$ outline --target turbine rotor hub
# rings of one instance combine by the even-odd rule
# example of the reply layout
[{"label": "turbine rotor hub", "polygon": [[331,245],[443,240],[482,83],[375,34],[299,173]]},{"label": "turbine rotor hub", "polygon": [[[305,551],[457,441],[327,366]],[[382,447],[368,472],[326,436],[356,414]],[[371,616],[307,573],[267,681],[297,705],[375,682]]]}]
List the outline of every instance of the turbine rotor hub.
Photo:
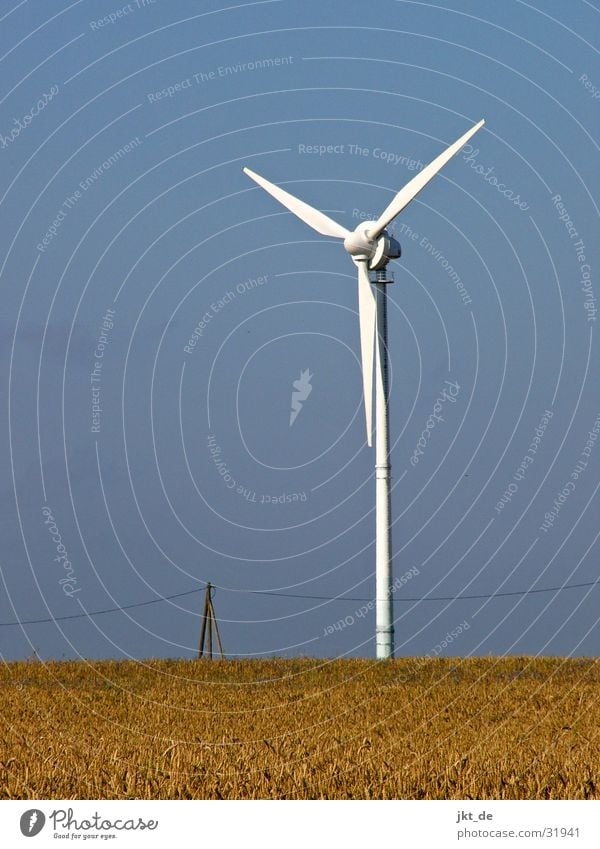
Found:
[{"label": "turbine rotor hub", "polygon": [[389,260],[398,258],[401,254],[400,244],[385,230],[374,240],[369,235],[369,231],[375,227],[376,221],[366,221],[360,223],[344,240],[344,246],[355,262],[368,261],[370,269],[374,270],[383,268],[388,264]]}]

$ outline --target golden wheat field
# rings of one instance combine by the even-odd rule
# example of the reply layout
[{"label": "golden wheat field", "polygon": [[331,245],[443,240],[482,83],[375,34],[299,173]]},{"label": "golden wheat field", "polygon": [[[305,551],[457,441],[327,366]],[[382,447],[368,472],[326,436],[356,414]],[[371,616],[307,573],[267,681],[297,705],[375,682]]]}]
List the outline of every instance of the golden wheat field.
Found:
[{"label": "golden wheat field", "polygon": [[317,660],[90,662],[24,662],[5,665],[0,672],[1,713],[0,784],[2,798],[337,799],[523,799],[600,798],[600,661],[527,658],[426,660],[415,658],[383,662],[360,660]]}]

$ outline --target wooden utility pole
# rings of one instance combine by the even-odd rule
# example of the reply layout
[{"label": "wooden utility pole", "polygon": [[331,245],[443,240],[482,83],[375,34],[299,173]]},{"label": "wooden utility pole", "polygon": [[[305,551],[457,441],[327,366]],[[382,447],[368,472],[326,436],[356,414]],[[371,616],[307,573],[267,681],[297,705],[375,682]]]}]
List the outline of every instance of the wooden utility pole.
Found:
[{"label": "wooden utility pole", "polygon": [[203,613],[198,656],[200,658],[204,657],[205,642],[208,659],[213,660],[213,642],[212,637],[214,628],[216,638],[221,658],[224,659],[224,655],[218,629],[217,621],[212,600],[214,589],[210,583],[207,583],[205,596],[205,600]]}]

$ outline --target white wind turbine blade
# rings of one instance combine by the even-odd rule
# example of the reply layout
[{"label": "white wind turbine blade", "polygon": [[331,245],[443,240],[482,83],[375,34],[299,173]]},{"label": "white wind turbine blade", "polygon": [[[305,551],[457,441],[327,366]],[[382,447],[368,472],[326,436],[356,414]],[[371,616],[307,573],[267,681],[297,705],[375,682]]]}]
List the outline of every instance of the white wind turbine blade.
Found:
[{"label": "white wind turbine blade", "polygon": [[358,297],[361,351],[364,404],[365,409],[367,440],[369,446],[371,446],[372,434],[373,388],[373,373],[376,315],[376,301],[375,294],[369,279],[367,261],[357,261],[358,275]]},{"label": "white wind turbine blade", "polygon": [[323,213],[315,209],[249,169],[245,167],[242,171],[283,205],[312,228],[323,235],[343,239],[348,235],[349,231]]},{"label": "white wind turbine blade", "polygon": [[369,231],[369,235],[372,239],[376,239],[391,221],[407,206],[438,172],[469,140],[486,122],[482,119],[421,171],[400,190],[379,218],[374,229]]}]

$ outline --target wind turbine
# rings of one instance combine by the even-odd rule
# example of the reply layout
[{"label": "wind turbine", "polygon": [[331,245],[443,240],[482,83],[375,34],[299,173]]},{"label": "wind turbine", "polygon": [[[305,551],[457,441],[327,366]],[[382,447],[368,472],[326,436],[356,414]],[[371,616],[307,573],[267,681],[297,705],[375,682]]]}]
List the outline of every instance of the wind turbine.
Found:
[{"label": "wind turbine", "polygon": [[[377,220],[361,222],[352,232],[324,214],[247,168],[243,169],[246,174],[284,206],[320,234],[342,240],[358,271],[358,300],[364,401],[368,445],[371,446],[374,358],[375,367],[376,454],[375,459],[376,499],[376,655],[379,660],[393,658],[394,645],[390,507],[391,501],[388,413],[389,401],[386,286],[393,281],[387,278],[386,267],[390,260],[400,258],[401,246],[386,229],[396,216],[410,203],[438,172],[469,140],[486,123],[482,119],[423,169],[399,191]],[[369,271],[375,271],[375,280],[370,280]]]}]

